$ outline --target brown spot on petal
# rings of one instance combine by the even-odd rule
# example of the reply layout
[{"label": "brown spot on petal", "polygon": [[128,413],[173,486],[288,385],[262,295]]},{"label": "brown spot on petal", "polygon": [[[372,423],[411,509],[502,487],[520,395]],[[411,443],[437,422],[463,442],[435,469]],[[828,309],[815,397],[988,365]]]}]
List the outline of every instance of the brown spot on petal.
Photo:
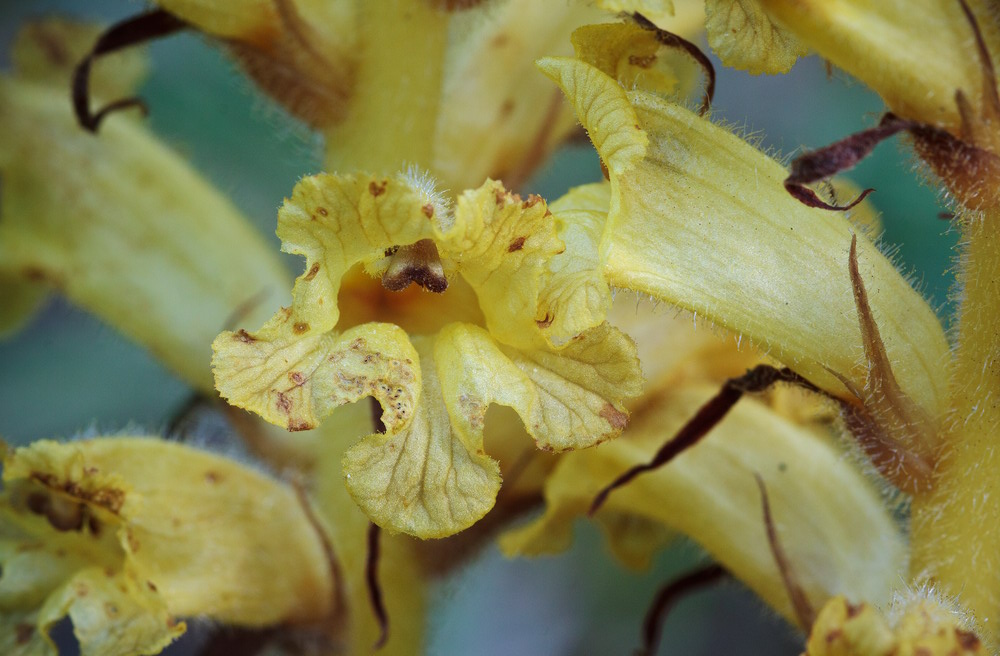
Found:
[{"label": "brown spot on petal", "polygon": [[233,334],[233,339],[239,341],[246,343],[252,343],[258,340],[250,335],[245,329],[240,329]]},{"label": "brown spot on petal", "polygon": [[310,281],[315,278],[320,269],[320,264],[315,262],[303,279],[307,281]]},{"label": "brown spot on petal", "polygon": [[538,320],[537,318],[535,321],[536,325],[541,329],[546,329],[552,324],[554,320],[554,316],[547,312],[543,319]]},{"label": "brown spot on petal", "polygon": [[428,203],[423,205],[421,209],[422,213],[429,219],[433,218],[434,214],[434,207],[432,203]]},{"label": "brown spot on petal", "polygon": [[289,414],[292,407],[292,403],[290,399],[282,392],[277,392],[277,396],[276,405],[278,410],[286,415]]},{"label": "brown spot on petal", "polygon": [[73,481],[62,481],[53,474],[41,472],[33,472],[30,478],[51,489],[61,491],[76,499],[102,507],[111,512],[116,514],[121,510],[125,497],[125,492],[117,488],[107,487],[95,489],[85,489]]},{"label": "brown spot on petal", "polygon": [[325,217],[328,216],[328,211],[326,208],[322,207],[317,207],[316,209],[317,213]]},{"label": "brown spot on petal", "polygon": [[865,603],[857,604],[846,603],[845,605],[847,617],[849,619],[856,617],[861,614],[865,607]]},{"label": "brown spot on petal", "polygon": [[629,64],[640,68],[647,69],[651,67],[657,60],[657,56],[655,54],[646,56],[632,55],[628,57]]},{"label": "brown spot on petal", "polygon": [[387,187],[388,181],[384,181],[380,183],[376,183],[375,181],[371,181],[369,185],[369,192],[373,197],[377,197],[385,192]]},{"label": "brown spot on petal", "polygon": [[843,635],[843,630],[839,628],[835,628],[828,632],[825,637],[825,641],[830,644],[841,638]]},{"label": "brown spot on petal", "polygon": [[603,418],[617,431],[623,431],[627,426],[629,417],[627,413],[622,412],[617,409],[610,403],[606,403],[598,414]]},{"label": "brown spot on petal", "polygon": [[297,432],[301,431],[310,430],[315,427],[313,425],[307,422],[303,421],[296,421],[290,419],[287,428],[290,432]]},{"label": "brown spot on petal", "polygon": [[293,332],[298,335],[300,335],[308,331],[310,327],[308,323],[304,322],[296,322],[293,327]]},{"label": "brown spot on petal", "polygon": [[30,641],[34,632],[35,628],[33,625],[25,623],[20,623],[15,626],[15,636],[16,644],[23,645]]},{"label": "brown spot on petal", "polygon": [[293,371],[288,374],[289,379],[297,386],[301,386],[305,383],[307,379],[301,372]]},{"label": "brown spot on petal", "polygon": [[219,483],[222,479],[222,475],[215,471],[210,470],[205,473],[204,477],[206,482],[210,484],[215,484]]},{"label": "brown spot on petal", "polygon": [[526,236],[519,236],[511,241],[507,249],[508,253],[512,253],[518,251],[522,249],[526,241]]},{"label": "brown spot on petal", "polygon": [[979,649],[981,645],[981,642],[974,632],[956,628],[955,631],[955,635],[956,639],[962,648],[967,651],[975,651]]}]

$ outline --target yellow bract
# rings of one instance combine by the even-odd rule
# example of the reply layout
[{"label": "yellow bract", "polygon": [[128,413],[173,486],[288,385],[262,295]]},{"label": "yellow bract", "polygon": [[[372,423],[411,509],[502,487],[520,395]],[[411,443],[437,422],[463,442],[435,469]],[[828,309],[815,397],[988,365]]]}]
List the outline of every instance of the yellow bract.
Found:
[{"label": "yellow bract", "polygon": [[[771,350],[774,355],[813,382],[840,395],[847,394],[837,374],[863,389],[868,371],[847,264],[853,229],[842,216],[804,207],[783,190],[784,168],[743,141],[687,110],[640,89],[626,92],[608,75],[586,62],[564,59],[544,59],[539,66],[566,90],[611,174],[611,200],[601,253],[608,282],[661,298],[734,331]],[[932,310],[876,248],[861,235],[858,240],[859,259],[872,308],[896,374],[908,395],[934,417],[942,411],[946,391],[941,368],[948,358],[948,344]]]},{"label": "yellow bract", "polygon": [[[235,208],[191,169],[177,154],[158,143],[145,129],[122,116],[111,116],[96,137],[80,128],[73,117],[65,86],[0,78],[0,176],[4,181],[0,203],[0,277],[48,283],[149,349],[188,382],[203,390],[212,389],[208,363],[210,339],[231,320],[255,315],[262,318],[276,306],[278,294],[287,287],[287,276],[278,258]],[[29,292],[10,283],[1,283],[20,299]]]},{"label": "yellow bract", "polygon": [[14,451],[5,458],[0,530],[0,606],[7,621],[4,638],[25,639],[25,654],[52,653],[47,633],[61,617],[69,614],[84,655],[155,654],[185,630],[175,617],[202,615],[222,622],[250,626],[323,620],[334,608],[333,572],[320,534],[298,494],[286,486],[224,458],[153,438],[107,438],[62,444],[44,440]]},{"label": "yellow bract", "polygon": [[706,5],[706,30],[709,43],[726,65],[745,70],[755,75],[763,73],[774,74],[788,72],[798,57],[807,54],[807,48],[791,33],[775,23],[761,6],[760,0],[707,0]]},{"label": "yellow bract", "polygon": [[[754,0],[766,13],[822,56],[877,91],[893,111],[905,117],[943,127],[955,134],[960,132],[961,118],[955,99],[956,90],[962,90],[974,108],[984,106],[983,72],[974,50],[972,29],[958,1],[920,0]],[[985,25],[991,10],[989,0],[969,0],[969,4]],[[996,41],[995,31],[987,30],[986,36]]]},{"label": "yellow bract", "polygon": [[[227,332],[216,338],[214,364],[219,392],[231,402],[291,430],[310,428],[336,407],[371,395],[380,402],[386,434],[367,437],[344,456],[344,472],[349,490],[368,515],[383,527],[424,537],[443,537],[471,525],[492,507],[500,482],[497,464],[484,454],[482,429],[486,410],[491,402],[514,407],[541,448],[558,451],[589,446],[622,432],[628,420],[621,401],[640,393],[641,375],[631,340],[604,323],[599,308],[578,301],[573,286],[582,280],[600,281],[600,275],[585,270],[596,254],[595,227],[573,237],[580,253],[567,253],[557,234],[557,221],[540,198],[520,199],[492,180],[458,197],[453,214],[425,180],[409,175],[390,177],[320,175],[304,179],[279,214],[279,230],[286,251],[306,255],[305,273],[296,280],[292,306],[278,313],[257,332]],[[338,298],[342,277],[357,264],[375,276],[436,285],[457,274],[476,295],[486,327],[461,322],[445,323],[436,335],[411,339],[393,323],[364,323],[337,334]],[[414,256],[397,267],[397,254]],[[547,331],[558,320],[558,331]]]},{"label": "yellow bract", "polygon": [[[699,444],[662,469],[642,475],[612,494],[598,515],[633,517],[691,537],[770,605],[792,621],[796,620],[767,540],[754,474],[759,472],[767,487],[781,542],[804,589],[817,606],[835,593],[849,592],[887,603],[903,567],[905,542],[877,492],[842,454],[811,428],[795,424],[758,401],[745,399]],[[505,535],[501,544],[507,553],[536,554],[562,550],[569,544],[573,520],[585,514],[598,491],[626,469],[649,461],[657,449],[718,390],[718,384],[680,379],[644,400],[625,436],[596,448],[565,455],[545,484],[546,513],[533,524]],[[659,534],[648,533],[654,547],[663,539]]]}]

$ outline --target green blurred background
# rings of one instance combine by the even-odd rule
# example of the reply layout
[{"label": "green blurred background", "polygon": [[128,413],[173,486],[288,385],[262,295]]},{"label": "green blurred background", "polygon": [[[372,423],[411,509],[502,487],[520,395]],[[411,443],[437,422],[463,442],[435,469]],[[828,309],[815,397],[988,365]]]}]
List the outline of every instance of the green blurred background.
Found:
[{"label": "green blurred background", "polygon": [[[541,655],[630,653],[637,643],[642,616],[659,583],[703,560],[696,547],[682,543],[660,556],[651,572],[628,573],[608,558],[595,531],[581,521],[574,549],[559,558],[505,561],[494,548],[436,589],[427,654]],[[81,432],[160,431],[188,397],[187,388],[145,353],[93,318],[54,298],[24,331],[0,344],[0,435],[14,444],[44,437],[67,437]],[[320,141],[290,120],[251,87],[219,52],[198,36],[182,35],[152,45],[153,71],[141,94],[152,108],[148,124],[219,187],[272,239],[277,208],[300,176],[320,170]],[[876,122],[883,107],[877,97],[841,73],[827,74],[823,62],[814,57],[802,61],[786,76],[756,78],[717,66],[719,74],[714,116],[758,137],[773,154],[792,155],[803,147],[819,147]],[[937,215],[942,211],[935,191],[920,183],[910,155],[897,142],[884,145],[849,175],[859,185],[878,189],[871,198],[883,214],[886,243],[944,318],[950,314],[951,254],[957,235]],[[802,639],[740,587],[736,583],[696,595],[676,609],[666,627],[661,653],[705,654],[799,654]],[[0,44],[8,45],[22,20],[59,12],[112,23],[139,11],[139,5],[122,0],[0,1]],[[598,160],[590,148],[577,146],[562,150],[526,189],[554,199],[570,186],[600,179]],[[173,654],[188,653],[190,645],[171,648]]]}]

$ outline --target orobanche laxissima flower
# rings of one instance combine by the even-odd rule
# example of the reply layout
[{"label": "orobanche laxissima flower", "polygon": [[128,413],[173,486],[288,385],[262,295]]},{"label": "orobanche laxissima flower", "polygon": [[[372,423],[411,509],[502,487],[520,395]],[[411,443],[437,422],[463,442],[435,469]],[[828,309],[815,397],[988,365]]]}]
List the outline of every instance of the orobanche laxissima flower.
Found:
[{"label": "orobanche laxissima flower", "polygon": [[[49,632],[67,615],[84,654],[157,654],[196,616],[244,628],[274,628],[261,643],[277,654],[420,653],[426,583],[544,495],[545,512],[499,539],[508,554],[539,554],[566,548],[574,519],[590,512],[625,565],[641,567],[677,533],[691,537],[718,563],[665,588],[659,608],[681,590],[731,574],[806,634],[806,654],[866,656],[980,654],[996,649],[1000,586],[995,455],[1000,254],[990,219],[996,218],[1000,107],[994,63],[1000,31],[986,3],[921,0],[915,3],[706,0],[707,40],[726,64],[756,72],[786,72],[799,56],[814,50],[880,92],[891,111],[879,126],[797,159],[789,170],[706,117],[715,77],[707,60],[687,38],[701,3],[392,0],[357,2],[162,0],[156,9],[104,31],[54,20],[26,27],[15,45],[14,72],[0,80],[0,279],[2,328],[22,326],[48,284],[152,351],[232,422],[249,453],[284,476],[269,476],[238,460],[154,438],[110,437],[61,443],[42,441],[6,452],[0,508],[0,645],[13,654],[55,654]],[[125,46],[182,29],[196,29],[225,47],[262,90],[325,137],[325,173],[303,176],[277,214],[282,250],[305,258],[294,286],[279,259],[230,204],[127,111],[145,64]],[[966,241],[961,262],[962,305],[953,348],[932,310],[879,249],[872,207],[850,185],[810,186],[852,166],[880,140],[904,130],[952,198]],[[547,201],[520,188],[579,120],[597,150],[606,179]],[[650,312],[614,290],[631,290],[690,312],[712,331]],[[688,109],[701,70],[706,80],[699,113]],[[651,649],[657,632],[654,615],[645,632]]]}]

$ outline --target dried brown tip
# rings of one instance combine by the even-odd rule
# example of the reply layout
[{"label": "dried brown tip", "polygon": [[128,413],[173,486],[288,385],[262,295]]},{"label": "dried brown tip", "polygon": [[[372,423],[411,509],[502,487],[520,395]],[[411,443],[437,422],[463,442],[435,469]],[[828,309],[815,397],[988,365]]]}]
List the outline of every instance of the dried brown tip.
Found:
[{"label": "dried brown tip", "polygon": [[389,619],[378,577],[378,564],[380,556],[380,545],[381,527],[370,522],[367,534],[367,553],[365,569],[366,584],[372,609],[380,629],[379,637],[373,646],[373,650],[380,650],[386,643],[389,636]]},{"label": "dried brown tip", "polygon": [[961,7],[974,33],[978,57],[982,68],[983,80],[984,105],[983,110],[984,117],[988,115],[991,120],[1000,120],[1000,93],[998,93],[995,68],[979,24],[966,0],[958,0]]},{"label": "dried brown tip", "polygon": [[400,247],[393,253],[388,267],[382,277],[383,286],[390,291],[404,291],[412,282],[431,292],[439,293],[444,292],[448,285],[436,246],[431,239],[423,239],[411,245]]},{"label": "dried brown tip", "polygon": [[910,494],[928,487],[933,470],[931,453],[934,440],[934,433],[929,418],[901,389],[895,377],[879,330],[873,316],[857,260],[857,237],[853,234],[849,256],[849,272],[869,374],[868,390],[862,391],[844,378],[840,377],[851,392],[864,401],[864,409],[844,405],[846,423],[879,471],[897,486]]},{"label": "dried brown tip", "polygon": [[784,181],[785,189],[801,202],[811,207],[837,211],[850,210],[875,189],[866,189],[852,202],[844,206],[832,205],[820,199],[814,191],[805,186],[831,177],[836,174],[852,168],[871,153],[879,143],[903,130],[913,127],[916,123],[898,118],[893,114],[887,113],[878,126],[862,131],[822,148],[805,154],[792,161],[790,174]]},{"label": "dried brown tip", "polygon": [[137,98],[126,98],[112,102],[95,112],[90,111],[89,77],[92,64],[96,57],[169,35],[189,26],[186,22],[163,10],[155,10],[131,18],[114,25],[101,35],[91,51],[75,68],[72,79],[72,96],[74,112],[81,127],[95,134],[103,119],[113,112],[132,107],[138,107],[144,114],[148,111],[143,101]]},{"label": "dried brown tip", "polygon": [[816,616],[816,612],[796,576],[789,560],[778,538],[766,487],[760,474],[755,472],[754,476],[760,491],[764,522],[769,546],[790,599],[797,620],[802,628],[807,629],[812,626]]},{"label": "dried brown tip", "polygon": [[643,644],[636,652],[636,656],[652,656],[657,652],[662,633],[662,629],[670,612],[677,602],[690,594],[728,578],[728,571],[716,564],[692,571],[664,585],[657,593],[645,616],[643,626]]},{"label": "dried brown tip", "polygon": [[702,69],[706,80],[705,91],[698,111],[699,115],[704,115],[709,111],[715,93],[716,75],[714,67],[710,60],[696,45],[676,34],[660,28],[640,13],[634,13],[630,16],[640,27],[654,32],[657,39],[664,47],[679,49],[691,56]]},{"label": "dried brown tip", "polygon": [[816,386],[787,368],[778,369],[768,365],[758,365],[742,376],[727,380],[716,395],[701,407],[695,415],[667,442],[660,449],[648,463],[635,466],[627,470],[599,492],[593,500],[588,514],[593,517],[614,490],[625,485],[642,473],[652,471],[669,463],[676,457],[699,442],[706,434],[720,422],[745,393],[761,392],[778,382],[792,383],[814,392],[821,392]]}]

